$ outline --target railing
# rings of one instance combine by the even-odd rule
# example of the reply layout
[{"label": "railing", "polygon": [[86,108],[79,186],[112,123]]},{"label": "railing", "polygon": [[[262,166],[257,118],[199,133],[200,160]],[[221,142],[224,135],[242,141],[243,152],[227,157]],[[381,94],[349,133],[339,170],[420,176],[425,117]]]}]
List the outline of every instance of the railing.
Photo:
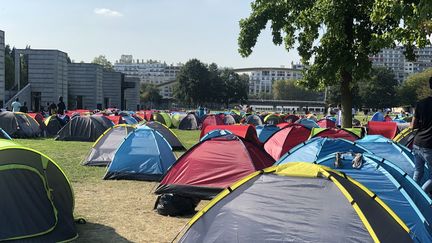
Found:
[{"label": "railing", "polygon": [[[25,86],[10,98],[4,105],[5,109],[6,107],[10,107],[12,102],[17,98],[21,98],[21,101],[22,100],[26,101],[26,99],[30,99],[29,94],[31,91],[31,86],[29,82],[26,86]],[[23,95],[26,95],[26,97],[22,98],[20,97]]]}]

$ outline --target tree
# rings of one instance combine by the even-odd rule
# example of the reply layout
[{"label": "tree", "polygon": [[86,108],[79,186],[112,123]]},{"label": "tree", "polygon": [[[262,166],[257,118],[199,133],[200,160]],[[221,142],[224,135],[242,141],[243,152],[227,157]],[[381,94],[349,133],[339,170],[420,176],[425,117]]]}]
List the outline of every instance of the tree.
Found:
[{"label": "tree", "polygon": [[246,75],[240,75],[235,73],[233,69],[225,69],[220,72],[220,77],[223,83],[223,90],[221,93],[222,101],[227,107],[231,103],[239,102],[242,103],[248,100],[249,81],[249,77]]},{"label": "tree", "polygon": [[276,80],[273,84],[273,98],[277,100],[323,100],[322,94],[321,93],[308,90],[296,84],[296,80]]},{"label": "tree", "polygon": [[224,90],[224,83],[222,79],[221,78],[221,72],[218,67],[217,64],[213,63],[208,66],[209,76],[208,93],[209,91],[208,101],[214,102],[218,103],[223,101],[223,98],[221,94]]},{"label": "tree", "polygon": [[385,108],[393,107],[398,105],[398,101],[396,97],[398,82],[395,78],[393,72],[385,68],[374,68],[371,72],[370,78],[368,78],[358,84],[358,94],[360,97],[361,103],[363,107],[380,109]]},{"label": "tree", "polygon": [[431,76],[432,78],[432,67],[420,73],[410,75],[405,82],[401,85],[397,91],[399,100],[400,100],[400,105],[405,106],[415,106],[416,101],[420,100],[432,95],[429,85],[428,81]]},{"label": "tree", "polygon": [[15,70],[14,51],[14,47],[12,50],[9,45],[6,45],[5,48],[5,89],[8,90],[12,89],[15,83]]},{"label": "tree", "polygon": [[157,86],[153,84],[145,83],[141,83],[140,96],[140,101],[143,102],[149,102],[159,104],[162,98],[162,97],[159,92],[159,90]]},{"label": "tree", "polygon": [[99,56],[94,58],[92,62],[92,63],[101,65],[105,70],[109,71],[113,71],[114,69],[112,63],[106,59],[107,58],[103,55],[99,55]]},{"label": "tree", "polygon": [[178,100],[191,104],[197,105],[202,105],[204,102],[209,101],[209,94],[211,98],[211,92],[209,88],[209,82],[210,74],[205,64],[196,59],[191,59],[182,66],[178,74],[177,79],[178,84],[174,90],[174,94]]},{"label": "tree", "polygon": [[335,86],[340,89],[343,114],[343,127],[351,127],[352,123],[351,110],[353,100],[352,87],[355,82],[367,77],[371,68],[370,55],[378,53],[383,47],[394,47],[397,43],[403,45],[406,49],[405,55],[410,59],[414,58],[413,50],[415,46],[423,47],[430,42],[427,37],[432,31],[429,27],[431,18],[432,1],[424,0],[402,0],[398,1],[380,0],[336,0],[332,1],[312,0],[307,1],[301,0],[256,0],[251,4],[252,12],[249,17],[240,21],[239,52],[244,58],[250,55],[259,35],[269,21],[273,37],[273,43],[277,45],[284,43],[287,50],[292,49],[297,42],[298,51],[305,66],[303,84],[310,88],[319,89],[329,86]]}]

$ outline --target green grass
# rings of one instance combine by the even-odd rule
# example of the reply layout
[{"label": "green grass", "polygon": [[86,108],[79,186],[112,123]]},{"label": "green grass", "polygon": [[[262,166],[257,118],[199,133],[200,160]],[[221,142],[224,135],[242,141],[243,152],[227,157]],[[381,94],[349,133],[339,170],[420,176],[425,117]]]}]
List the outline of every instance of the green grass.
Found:
[{"label": "green grass", "polygon": [[[106,170],[104,167],[99,167],[81,166],[80,164],[85,158],[89,152],[93,144],[92,142],[74,142],[56,141],[52,139],[15,139],[14,141],[22,145],[39,151],[51,158],[61,167],[72,183],[81,182],[91,180],[100,180],[103,176]],[[173,131],[186,148],[188,149],[198,142],[200,131],[188,131],[173,129]],[[180,153],[176,155],[182,154]]]}]

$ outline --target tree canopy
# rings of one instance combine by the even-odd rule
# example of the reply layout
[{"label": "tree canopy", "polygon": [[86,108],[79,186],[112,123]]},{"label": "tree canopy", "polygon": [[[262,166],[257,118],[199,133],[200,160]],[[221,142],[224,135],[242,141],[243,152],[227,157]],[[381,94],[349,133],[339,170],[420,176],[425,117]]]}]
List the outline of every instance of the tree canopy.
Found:
[{"label": "tree canopy", "polygon": [[201,105],[205,103],[223,103],[227,105],[234,102],[242,102],[247,100],[247,96],[249,85],[249,78],[244,76],[240,76],[231,69],[219,69],[217,65],[213,63],[209,65],[207,65],[196,59],[190,60],[181,68],[177,77],[177,84],[174,90],[174,94],[177,99],[184,102],[195,105]]},{"label": "tree canopy", "polygon": [[398,96],[400,100],[400,105],[407,106],[415,106],[416,101],[420,100],[432,95],[432,91],[430,90],[428,81],[431,76],[432,78],[432,67],[420,73],[410,75],[407,79],[398,90]]},{"label": "tree canopy", "polygon": [[114,70],[112,63],[109,61],[107,59],[104,55],[100,55],[96,57],[95,57],[92,62],[93,63],[101,65],[105,70],[112,71]]},{"label": "tree canopy", "polygon": [[273,83],[273,98],[277,100],[323,100],[321,93],[314,91],[308,90],[301,86],[297,85],[296,80],[278,80]]},{"label": "tree canopy", "polygon": [[157,86],[153,84],[145,83],[141,83],[140,96],[140,101],[143,102],[158,103],[161,101],[162,97],[159,92],[159,90]]},{"label": "tree canopy", "polygon": [[402,0],[398,1],[382,0],[336,0],[332,1],[318,0],[256,0],[251,4],[252,12],[250,16],[240,21],[239,52],[244,58],[251,54],[261,32],[270,23],[274,44],[279,45],[284,44],[286,49],[291,49],[297,44],[297,50],[305,67],[303,84],[310,88],[323,89],[327,86],[335,86],[340,88],[343,114],[343,127],[351,127],[352,88],[353,83],[367,77],[371,68],[370,55],[378,53],[382,48],[393,47],[397,44],[403,45],[406,49],[406,57],[413,58],[413,51],[415,46],[422,47],[429,43],[427,37],[431,32],[429,25],[432,18],[432,0]]}]

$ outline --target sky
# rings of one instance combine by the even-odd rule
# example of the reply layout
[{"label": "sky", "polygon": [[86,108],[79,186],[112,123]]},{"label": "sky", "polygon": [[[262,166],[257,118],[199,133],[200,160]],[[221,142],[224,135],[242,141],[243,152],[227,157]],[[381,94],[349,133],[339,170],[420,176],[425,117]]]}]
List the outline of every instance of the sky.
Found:
[{"label": "sky", "polygon": [[136,59],[150,59],[164,61],[168,63],[183,63],[192,58],[197,58],[206,63],[214,62],[223,67],[241,68],[246,67],[279,67],[283,65],[287,67],[300,60],[296,50],[286,51],[283,46],[276,46],[272,43],[270,31],[266,30],[262,33],[252,55],[247,58],[242,58],[238,52],[237,40],[239,32],[239,19],[247,17],[250,13],[250,6],[251,0],[72,0],[14,0],[0,6],[0,30],[5,31],[6,44],[20,48],[30,45],[34,49],[57,49],[68,53],[71,59],[77,62],[91,62],[97,55],[104,55],[113,63],[123,54],[131,54]]}]

